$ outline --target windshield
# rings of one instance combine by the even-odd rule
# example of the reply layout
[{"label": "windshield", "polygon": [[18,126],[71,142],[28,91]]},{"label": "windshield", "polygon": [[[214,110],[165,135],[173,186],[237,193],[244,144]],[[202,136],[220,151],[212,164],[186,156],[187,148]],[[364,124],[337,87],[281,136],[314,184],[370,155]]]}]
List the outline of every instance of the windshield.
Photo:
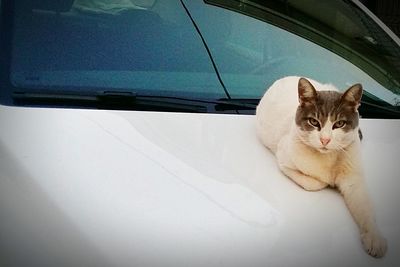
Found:
[{"label": "windshield", "polygon": [[[265,91],[275,80],[290,75],[303,76],[335,85],[342,90],[355,83],[363,83],[366,100],[387,110],[399,111],[400,52],[399,47],[364,11],[350,1],[235,1],[188,1],[126,0],[122,1],[104,0],[67,0],[47,1],[25,0],[3,0],[2,46],[7,53],[3,58],[2,85],[0,96],[2,103],[15,105],[15,93],[35,93],[57,95],[84,95],[113,94],[130,93],[129,97],[146,96],[205,101],[222,104],[216,100],[243,101],[252,105],[241,106],[254,114],[254,106]],[[209,111],[207,107],[200,112],[217,112],[216,108]],[[67,106],[72,105],[75,98],[70,97]],[[159,106],[155,105],[149,109],[159,110]],[[228,112],[239,113],[234,109]]]},{"label": "windshield", "polygon": [[74,1],[28,1],[20,0],[15,2],[15,12],[11,64],[11,80],[14,87],[86,91],[106,89],[144,91],[148,93],[183,95],[217,98],[225,96],[217,79],[214,70],[210,64],[206,50],[179,1],[168,1],[168,4],[152,5],[143,5],[145,1],[105,1],[78,0]]}]

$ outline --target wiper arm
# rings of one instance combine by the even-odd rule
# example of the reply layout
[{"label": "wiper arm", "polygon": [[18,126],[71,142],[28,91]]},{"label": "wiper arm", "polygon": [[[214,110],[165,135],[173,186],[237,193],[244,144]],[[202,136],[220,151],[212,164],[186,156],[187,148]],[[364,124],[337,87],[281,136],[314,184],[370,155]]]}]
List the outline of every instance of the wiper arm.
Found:
[{"label": "wiper arm", "polygon": [[147,110],[187,112],[222,112],[230,110],[255,110],[257,104],[259,99],[220,99],[214,100],[185,98],[185,97],[147,95],[138,95],[137,93],[128,91],[103,91],[94,93],[76,92],[59,92],[37,91],[33,92],[27,91],[17,91],[13,93],[13,100],[16,105],[33,106],[72,107],[107,109],[128,110]]}]

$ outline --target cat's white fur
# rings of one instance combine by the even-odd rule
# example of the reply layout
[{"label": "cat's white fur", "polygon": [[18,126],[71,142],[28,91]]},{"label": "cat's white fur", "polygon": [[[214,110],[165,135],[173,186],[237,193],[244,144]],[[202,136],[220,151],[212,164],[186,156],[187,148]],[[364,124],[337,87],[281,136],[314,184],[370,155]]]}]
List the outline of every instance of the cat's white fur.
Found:
[{"label": "cat's white fur", "polygon": [[[256,122],[257,134],[262,143],[276,155],[278,165],[282,172],[303,188],[310,191],[320,190],[328,186],[337,187],[342,194],[353,217],[359,228],[363,245],[368,254],[377,257],[381,257],[385,254],[387,247],[386,242],[377,229],[371,205],[364,182],[360,154],[360,141],[358,135],[358,127],[347,133],[339,128],[332,130],[333,121],[328,121],[320,131],[316,130],[305,133],[295,123],[296,110],[299,105],[298,86],[300,77],[290,76],[278,80],[268,89],[258,105],[256,113]],[[334,86],[320,83],[307,78],[317,91],[328,90],[338,91]],[[331,140],[325,148],[321,143],[320,138],[330,138]]]}]

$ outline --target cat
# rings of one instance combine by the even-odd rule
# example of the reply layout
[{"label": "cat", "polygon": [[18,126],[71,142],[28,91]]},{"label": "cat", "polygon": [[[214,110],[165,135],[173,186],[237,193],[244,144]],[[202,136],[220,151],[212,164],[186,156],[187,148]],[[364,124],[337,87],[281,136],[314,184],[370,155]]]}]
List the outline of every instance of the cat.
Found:
[{"label": "cat", "polygon": [[367,253],[374,257],[383,257],[388,247],[386,241],[381,235],[377,227],[363,177],[363,173],[360,156],[361,131],[359,129],[359,117],[358,110],[363,90],[361,84],[356,84],[348,88],[343,94],[336,87],[305,78],[290,76],[278,80],[265,92],[256,109],[256,122],[257,134],[262,143],[275,154],[279,168],[282,172],[305,190],[314,191],[320,190],[329,186],[337,188],[343,196],[346,204],[354,219],[359,229],[363,246]]}]

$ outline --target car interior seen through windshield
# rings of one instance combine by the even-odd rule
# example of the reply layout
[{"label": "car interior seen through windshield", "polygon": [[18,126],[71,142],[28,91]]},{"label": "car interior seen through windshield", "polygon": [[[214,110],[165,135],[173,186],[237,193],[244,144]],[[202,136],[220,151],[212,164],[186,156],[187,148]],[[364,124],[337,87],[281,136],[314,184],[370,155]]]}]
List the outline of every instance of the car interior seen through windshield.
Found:
[{"label": "car interior seen through windshield", "polygon": [[1,43],[3,54],[1,61],[0,103],[6,105],[25,106],[170,111],[254,114],[256,105],[266,89],[277,79],[292,75],[307,77],[326,83],[330,83],[343,90],[356,83],[363,83],[364,95],[360,110],[361,116],[368,118],[400,118],[400,49],[398,44],[358,5],[349,0],[328,1],[275,1],[177,0],[166,1],[154,0],[1,0]]}]

